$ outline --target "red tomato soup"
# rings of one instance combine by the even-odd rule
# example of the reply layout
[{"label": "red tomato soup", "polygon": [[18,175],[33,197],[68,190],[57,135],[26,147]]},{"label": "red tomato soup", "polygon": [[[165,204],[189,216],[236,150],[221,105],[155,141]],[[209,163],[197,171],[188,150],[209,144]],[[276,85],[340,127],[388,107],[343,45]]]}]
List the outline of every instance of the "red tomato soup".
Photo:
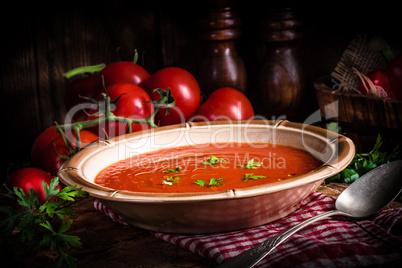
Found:
[{"label": "red tomato soup", "polygon": [[189,192],[208,192],[226,190],[247,187],[279,181],[310,172],[320,166],[322,162],[311,155],[306,151],[286,146],[258,143],[229,143],[221,144],[205,144],[193,146],[186,146],[163,149],[135,156],[118,162],[107,167],[96,176],[95,183],[114,189],[138,192],[178,193]]}]

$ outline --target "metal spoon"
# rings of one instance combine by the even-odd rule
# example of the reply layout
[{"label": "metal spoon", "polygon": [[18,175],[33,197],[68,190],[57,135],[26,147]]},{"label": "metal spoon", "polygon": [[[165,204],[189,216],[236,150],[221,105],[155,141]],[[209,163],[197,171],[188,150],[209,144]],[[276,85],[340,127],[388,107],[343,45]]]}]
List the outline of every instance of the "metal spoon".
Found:
[{"label": "metal spoon", "polygon": [[328,211],[306,220],[287,230],[268,239],[218,266],[219,268],[252,267],[256,264],[272,251],[280,244],[293,234],[308,225],[323,218],[335,215],[341,215],[353,218],[363,218],[372,215],[376,213],[388,205],[402,190],[402,160],[398,160],[380,166],[367,173],[353,183],[340,194],[335,203],[335,210]]}]

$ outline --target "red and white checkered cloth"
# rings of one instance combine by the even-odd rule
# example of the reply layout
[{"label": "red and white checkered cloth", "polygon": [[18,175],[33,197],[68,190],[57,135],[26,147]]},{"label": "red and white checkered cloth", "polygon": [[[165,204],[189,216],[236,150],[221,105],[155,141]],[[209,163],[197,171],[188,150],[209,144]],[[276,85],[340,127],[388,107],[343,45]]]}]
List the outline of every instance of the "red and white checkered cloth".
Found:
[{"label": "red and white checkered cloth", "polygon": [[[402,215],[402,208],[397,209],[384,210],[368,219],[360,220],[353,220],[341,218],[329,218],[323,219],[306,227],[292,236],[280,245],[259,263],[257,267],[352,267],[373,266],[391,262],[402,264],[402,236],[396,236],[389,232],[396,222]],[[334,205],[334,199],[315,192],[302,202],[299,209],[286,217],[271,223],[253,228],[232,232],[203,235],[184,235],[153,232],[155,236],[169,242],[191,251],[204,257],[220,263],[233,257],[270,237],[291,227],[304,220],[323,212],[333,209]],[[102,205],[99,201],[95,200],[94,204],[96,209],[104,213],[118,223],[125,223],[123,219]]]}]

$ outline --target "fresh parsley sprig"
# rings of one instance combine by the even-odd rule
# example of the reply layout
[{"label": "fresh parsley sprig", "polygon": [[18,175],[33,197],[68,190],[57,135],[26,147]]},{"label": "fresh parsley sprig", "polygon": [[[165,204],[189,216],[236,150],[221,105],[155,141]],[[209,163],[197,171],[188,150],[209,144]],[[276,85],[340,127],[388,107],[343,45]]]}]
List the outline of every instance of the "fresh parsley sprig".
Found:
[{"label": "fresh parsley sprig", "polygon": [[223,158],[219,158],[213,155],[211,155],[209,160],[205,162],[203,162],[200,164],[207,165],[213,165],[217,164],[221,162],[225,162],[227,161]]},{"label": "fresh parsley sprig", "polygon": [[245,181],[249,179],[257,180],[261,178],[266,178],[265,176],[261,175],[253,175],[253,173],[249,174],[245,174],[245,176],[240,180]]},{"label": "fresh parsley sprig", "polygon": [[256,168],[261,166],[262,164],[261,162],[255,163],[254,164],[254,159],[251,159],[251,161],[250,159],[246,165],[240,165],[238,166],[244,168],[249,169],[256,169]]},{"label": "fresh parsley sprig", "polygon": [[67,217],[76,217],[71,207],[66,206],[66,202],[72,201],[86,193],[80,189],[76,189],[77,185],[64,187],[62,190],[56,188],[59,182],[57,177],[51,180],[49,187],[44,181],[43,185],[46,195],[46,200],[42,205],[39,203],[38,196],[32,187],[28,195],[20,188],[14,187],[13,191],[16,197],[18,203],[23,209],[15,209],[9,206],[0,206],[0,230],[3,237],[10,240],[14,237],[30,245],[33,252],[49,249],[59,251],[59,256],[54,264],[58,267],[65,265],[68,267],[76,267],[75,263],[76,259],[64,252],[72,247],[80,247],[81,243],[79,237],[65,234],[71,228],[72,221],[67,219]]},{"label": "fresh parsley sprig", "polygon": [[173,184],[181,179],[181,177],[177,176],[171,176],[163,180],[162,184],[170,185],[174,185]]},{"label": "fresh parsley sprig", "polygon": [[205,180],[200,179],[194,182],[195,183],[201,186],[205,187],[216,186],[223,185],[222,182],[224,182],[224,178],[217,179],[213,178],[211,179],[210,180],[208,184],[207,184]]},{"label": "fresh parsley sprig", "polygon": [[372,150],[367,153],[356,153],[353,159],[347,168],[346,168],[339,173],[325,180],[327,183],[331,182],[344,183],[348,184],[352,183],[357,179],[371,170],[381,165],[389,162],[396,159],[400,153],[399,146],[395,147],[392,152],[381,152],[380,149],[383,143],[380,135],[378,135],[375,143]]},{"label": "fresh parsley sprig", "polygon": [[170,169],[163,172],[165,173],[178,172],[181,172],[181,167],[179,166],[174,169]]}]

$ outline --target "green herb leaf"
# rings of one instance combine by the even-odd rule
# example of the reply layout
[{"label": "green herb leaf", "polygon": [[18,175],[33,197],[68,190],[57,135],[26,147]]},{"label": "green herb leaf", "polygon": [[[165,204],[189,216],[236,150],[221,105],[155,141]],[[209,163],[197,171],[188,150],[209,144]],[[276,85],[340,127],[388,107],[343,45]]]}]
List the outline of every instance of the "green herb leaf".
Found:
[{"label": "green herb leaf", "polygon": [[72,247],[79,247],[81,244],[79,237],[65,234],[71,227],[72,221],[65,221],[67,216],[74,216],[71,207],[65,206],[66,201],[74,201],[75,197],[82,196],[85,192],[80,189],[76,190],[76,186],[69,186],[60,190],[56,188],[58,184],[58,178],[53,178],[48,186],[45,182],[42,189],[46,192],[47,199],[41,206],[39,202],[38,195],[31,188],[28,196],[22,189],[15,187],[14,192],[18,204],[26,208],[25,210],[15,210],[8,206],[4,206],[0,207],[0,211],[6,214],[0,220],[1,238],[14,236],[24,242],[28,242],[33,250],[57,249],[59,253],[58,263],[71,265],[65,262],[74,262],[74,258],[70,257],[63,252],[63,249]]},{"label": "green herb leaf", "polygon": [[163,172],[165,173],[176,172],[180,172],[181,171],[181,167],[179,165],[178,167],[174,169],[170,169],[166,171]]},{"label": "green herb leaf", "polygon": [[343,170],[339,173],[325,180],[327,183],[332,182],[345,183],[350,184],[371,170],[381,165],[389,162],[397,158],[400,152],[399,150],[399,146],[396,146],[393,151],[389,153],[380,151],[383,143],[380,135],[378,135],[375,143],[372,150],[367,153],[356,153],[353,159],[349,165]]},{"label": "green herb leaf", "polygon": [[253,173],[249,174],[245,174],[244,178],[242,178],[242,181],[247,181],[245,180],[251,179],[256,180],[262,178],[266,178],[265,176],[261,175],[254,175],[253,177]]},{"label": "green herb leaf", "polygon": [[39,225],[49,230],[53,233],[55,233],[55,232],[52,226],[49,221],[44,221],[46,222],[39,223]]},{"label": "green herb leaf", "polygon": [[338,123],[339,122],[329,122],[331,123],[327,124],[327,128],[329,131],[333,131],[333,132],[341,134],[342,132],[342,130]]},{"label": "green herb leaf", "polygon": [[[18,198],[17,203],[18,201],[18,204],[25,207],[30,208],[33,206],[33,202],[31,200],[25,193],[21,188],[14,187],[14,191]],[[33,199],[36,194],[33,188],[31,188],[30,193],[30,197]]]},{"label": "green herb leaf", "polygon": [[164,180],[163,180],[162,184],[173,185],[173,184],[181,179],[181,177],[175,176],[174,177],[172,176],[170,177],[169,177]]},{"label": "green herb leaf", "polygon": [[219,179],[212,178],[209,183],[208,186],[214,186],[223,185],[221,182],[225,181],[224,180],[223,178]]},{"label": "green herb leaf", "polygon": [[52,225],[49,221],[47,221],[43,223],[40,223],[40,225],[50,231],[50,234],[46,234],[40,242],[42,246],[47,245],[51,249],[55,249],[58,245],[68,249],[72,246],[75,247],[80,247],[81,245],[80,239],[78,237],[65,234],[65,232],[69,230],[71,226],[72,222],[73,221],[66,221],[62,223],[57,231],[56,231]]},{"label": "green herb leaf", "polygon": [[48,187],[46,182],[44,181],[42,182],[44,190],[46,194],[46,198],[49,199],[49,198],[54,196],[58,194],[60,191],[61,190],[57,189],[56,188],[59,183],[59,179],[57,177],[53,179],[52,179]]},{"label": "green herb leaf", "polygon": [[254,159],[252,159],[248,161],[247,165],[240,165],[238,166],[243,168],[250,169],[256,169],[256,168],[261,166],[262,164],[261,162],[255,163],[254,164]]},{"label": "green herb leaf", "polygon": [[225,162],[227,161],[223,158],[219,158],[213,155],[211,155],[209,160],[207,162],[203,162],[200,164],[207,165],[214,165],[220,162]]},{"label": "green herb leaf", "polygon": [[60,253],[59,256],[55,262],[55,267],[62,267],[64,263],[65,263],[67,267],[77,267],[76,263],[77,259],[69,255],[62,251],[58,252]]},{"label": "green herb leaf", "polygon": [[81,189],[74,190],[77,188],[77,185],[71,185],[73,186],[68,186],[63,188],[56,196],[57,196],[66,201],[74,201],[74,198],[79,197],[85,194],[85,193],[86,192]]},{"label": "green herb leaf", "polygon": [[205,186],[206,181],[201,179],[198,180],[193,183],[195,183],[201,186]]},{"label": "green herb leaf", "polygon": [[224,178],[218,179],[212,178],[212,180],[211,178],[209,182],[207,185],[205,180],[200,179],[194,182],[195,183],[201,186],[205,187],[216,186],[223,185],[222,182],[224,182]]},{"label": "green herb leaf", "polygon": [[1,206],[0,209],[0,213],[5,213],[3,214],[9,216],[6,218],[1,217],[0,220],[0,226],[1,234],[3,234],[7,236],[11,235],[15,228],[15,226],[18,226],[22,214],[25,214],[25,212],[19,212],[15,210],[8,206]]}]

